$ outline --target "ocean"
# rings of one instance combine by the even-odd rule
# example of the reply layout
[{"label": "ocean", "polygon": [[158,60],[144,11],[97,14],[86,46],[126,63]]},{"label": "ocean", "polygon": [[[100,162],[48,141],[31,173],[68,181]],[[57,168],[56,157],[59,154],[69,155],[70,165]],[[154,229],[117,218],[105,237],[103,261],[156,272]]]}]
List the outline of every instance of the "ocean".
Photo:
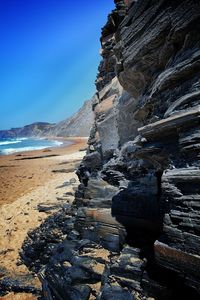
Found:
[{"label": "ocean", "polygon": [[18,152],[26,151],[39,150],[48,148],[53,147],[58,147],[62,145],[63,143],[64,142],[53,140],[49,140],[42,138],[16,138],[14,139],[0,139],[0,155],[5,155],[12,154]]}]

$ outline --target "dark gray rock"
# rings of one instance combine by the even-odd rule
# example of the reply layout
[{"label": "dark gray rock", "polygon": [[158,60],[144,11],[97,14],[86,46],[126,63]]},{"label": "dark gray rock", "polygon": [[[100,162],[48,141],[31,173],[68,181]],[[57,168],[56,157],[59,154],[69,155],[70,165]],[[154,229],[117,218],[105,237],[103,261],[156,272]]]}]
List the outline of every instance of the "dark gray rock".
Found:
[{"label": "dark gray rock", "polygon": [[[87,153],[79,169],[84,168],[83,175],[79,174],[81,183],[78,188],[74,204],[65,216],[59,217],[57,234],[52,233],[53,224],[39,229],[25,245],[24,252],[25,258],[31,266],[39,267],[46,265],[42,282],[51,297],[63,299],[64,291],[70,297],[79,284],[82,288],[78,297],[84,299],[90,296],[99,299],[145,299],[150,296],[159,299],[175,299],[181,295],[183,299],[198,299],[200,282],[199,273],[199,234],[200,222],[199,218],[200,196],[200,137],[199,133],[200,123],[199,93],[200,89],[200,2],[195,0],[189,1],[146,0],[130,1],[115,0],[116,7],[109,16],[106,24],[102,30],[101,42],[103,59],[99,67],[96,83],[97,91],[92,108],[96,117],[89,137]],[[98,249],[109,254],[103,262],[92,255]]]},{"label": "dark gray rock", "polygon": [[33,294],[38,296],[41,295],[41,290],[36,283],[34,274],[10,274],[6,272],[5,272],[3,277],[0,280],[0,296],[2,296],[7,293],[9,292],[22,293],[28,293]]},{"label": "dark gray rock", "polygon": [[117,300],[115,299],[122,300],[134,300],[135,298],[131,295],[129,291],[123,289],[119,286],[105,286],[103,289],[103,290],[100,297],[99,297],[96,299],[103,300]]},{"label": "dark gray rock", "polygon": [[96,151],[86,155],[83,160],[84,165],[88,165],[86,166],[92,170],[98,169],[100,168],[102,163],[101,162],[101,157],[99,153],[99,152]]}]

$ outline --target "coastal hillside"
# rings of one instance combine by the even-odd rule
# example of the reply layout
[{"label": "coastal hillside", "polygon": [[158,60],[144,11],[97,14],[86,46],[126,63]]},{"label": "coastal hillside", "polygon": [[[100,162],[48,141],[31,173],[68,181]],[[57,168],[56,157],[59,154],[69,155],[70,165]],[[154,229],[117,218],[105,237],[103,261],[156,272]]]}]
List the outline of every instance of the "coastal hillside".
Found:
[{"label": "coastal hillside", "polygon": [[54,127],[54,124],[52,124],[44,122],[35,122],[35,123],[27,125],[23,127],[19,128],[12,128],[9,130],[0,130],[0,138],[9,138],[26,137],[38,137],[45,136],[45,134],[49,132],[50,129]]},{"label": "coastal hillside", "polygon": [[9,130],[0,130],[0,138],[7,138],[30,137],[39,137],[58,136],[62,137],[73,136],[78,136],[82,137],[89,136],[90,130],[92,126],[94,119],[94,115],[92,109],[93,98],[90,100],[85,101],[82,107],[71,117],[67,119],[56,124],[52,124],[44,122],[36,122],[32,124],[25,126],[21,128],[13,128]]},{"label": "coastal hillside", "polygon": [[88,152],[84,158],[78,172],[81,183],[76,193],[75,202],[68,211],[64,227],[57,225],[62,232],[62,241],[49,252],[48,242],[44,237],[50,225],[48,221],[33,233],[24,243],[22,256],[25,263],[33,270],[39,273],[46,299],[92,299],[105,300],[118,299],[122,300],[145,299],[152,297],[156,299],[179,299],[198,299],[200,283],[199,270],[200,265],[199,212],[200,190],[199,132],[200,104],[199,96],[200,92],[200,3],[196,1],[141,0],[135,1],[115,0],[116,8],[109,16],[101,35],[102,57],[96,82],[97,92],[94,106],[95,120],[88,143]]},{"label": "coastal hillside", "polygon": [[92,104],[94,100],[93,99],[85,101],[82,107],[71,117],[67,119],[56,124],[56,125],[49,129],[47,133],[47,135],[64,137],[67,136],[76,136],[85,137],[89,136],[90,131],[93,123],[94,121],[94,114],[92,110]]}]

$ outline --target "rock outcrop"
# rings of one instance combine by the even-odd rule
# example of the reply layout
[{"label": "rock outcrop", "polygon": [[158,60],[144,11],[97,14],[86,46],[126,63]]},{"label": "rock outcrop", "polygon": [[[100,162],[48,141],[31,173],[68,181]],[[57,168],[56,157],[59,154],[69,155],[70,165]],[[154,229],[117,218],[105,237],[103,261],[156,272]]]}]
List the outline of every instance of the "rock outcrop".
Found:
[{"label": "rock outcrop", "polygon": [[122,299],[144,299],[151,297],[158,299],[198,299],[200,283],[199,273],[200,261],[199,253],[200,247],[199,229],[200,179],[200,97],[200,2],[194,0],[190,1],[148,0],[129,1],[115,0],[116,8],[109,16],[107,23],[103,29],[101,39],[103,60],[100,65],[96,82],[97,92],[93,106],[95,120],[88,143],[88,151],[79,170],[80,185],[73,205],[70,232],[66,233],[67,237],[48,259],[46,266],[42,265],[40,276],[47,299],[96,299],[101,300]]}]

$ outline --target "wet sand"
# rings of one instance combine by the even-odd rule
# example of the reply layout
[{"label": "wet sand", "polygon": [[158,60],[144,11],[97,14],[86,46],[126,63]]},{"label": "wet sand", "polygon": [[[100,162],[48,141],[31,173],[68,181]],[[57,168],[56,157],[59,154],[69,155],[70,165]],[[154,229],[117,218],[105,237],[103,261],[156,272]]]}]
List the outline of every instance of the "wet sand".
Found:
[{"label": "wet sand", "polygon": [[[85,151],[79,151],[86,147],[86,139],[76,138],[70,146],[51,149],[50,151],[45,150],[31,151],[13,155],[3,156],[0,157],[0,280],[5,276],[25,275],[30,274],[29,270],[22,264],[20,264],[19,252],[23,242],[26,237],[29,230],[37,227],[51,214],[55,212],[55,210],[42,211],[38,210],[38,205],[42,205],[46,207],[57,204],[59,210],[59,203],[58,199],[66,192],[73,192],[74,187],[78,186],[78,180],[74,172],[75,169],[84,155]],[[10,294],[0,298],[1,299],[17,300],[22,299],[26,300],[37,299],[29,294],[16,294],[10,293]],[[76,178],[76,182],[68,186],[62,184],[72,179]],[[36,277],[34,282],[34,286],[41,285]],[[6,270],[5,274],[2,270]]]}]

